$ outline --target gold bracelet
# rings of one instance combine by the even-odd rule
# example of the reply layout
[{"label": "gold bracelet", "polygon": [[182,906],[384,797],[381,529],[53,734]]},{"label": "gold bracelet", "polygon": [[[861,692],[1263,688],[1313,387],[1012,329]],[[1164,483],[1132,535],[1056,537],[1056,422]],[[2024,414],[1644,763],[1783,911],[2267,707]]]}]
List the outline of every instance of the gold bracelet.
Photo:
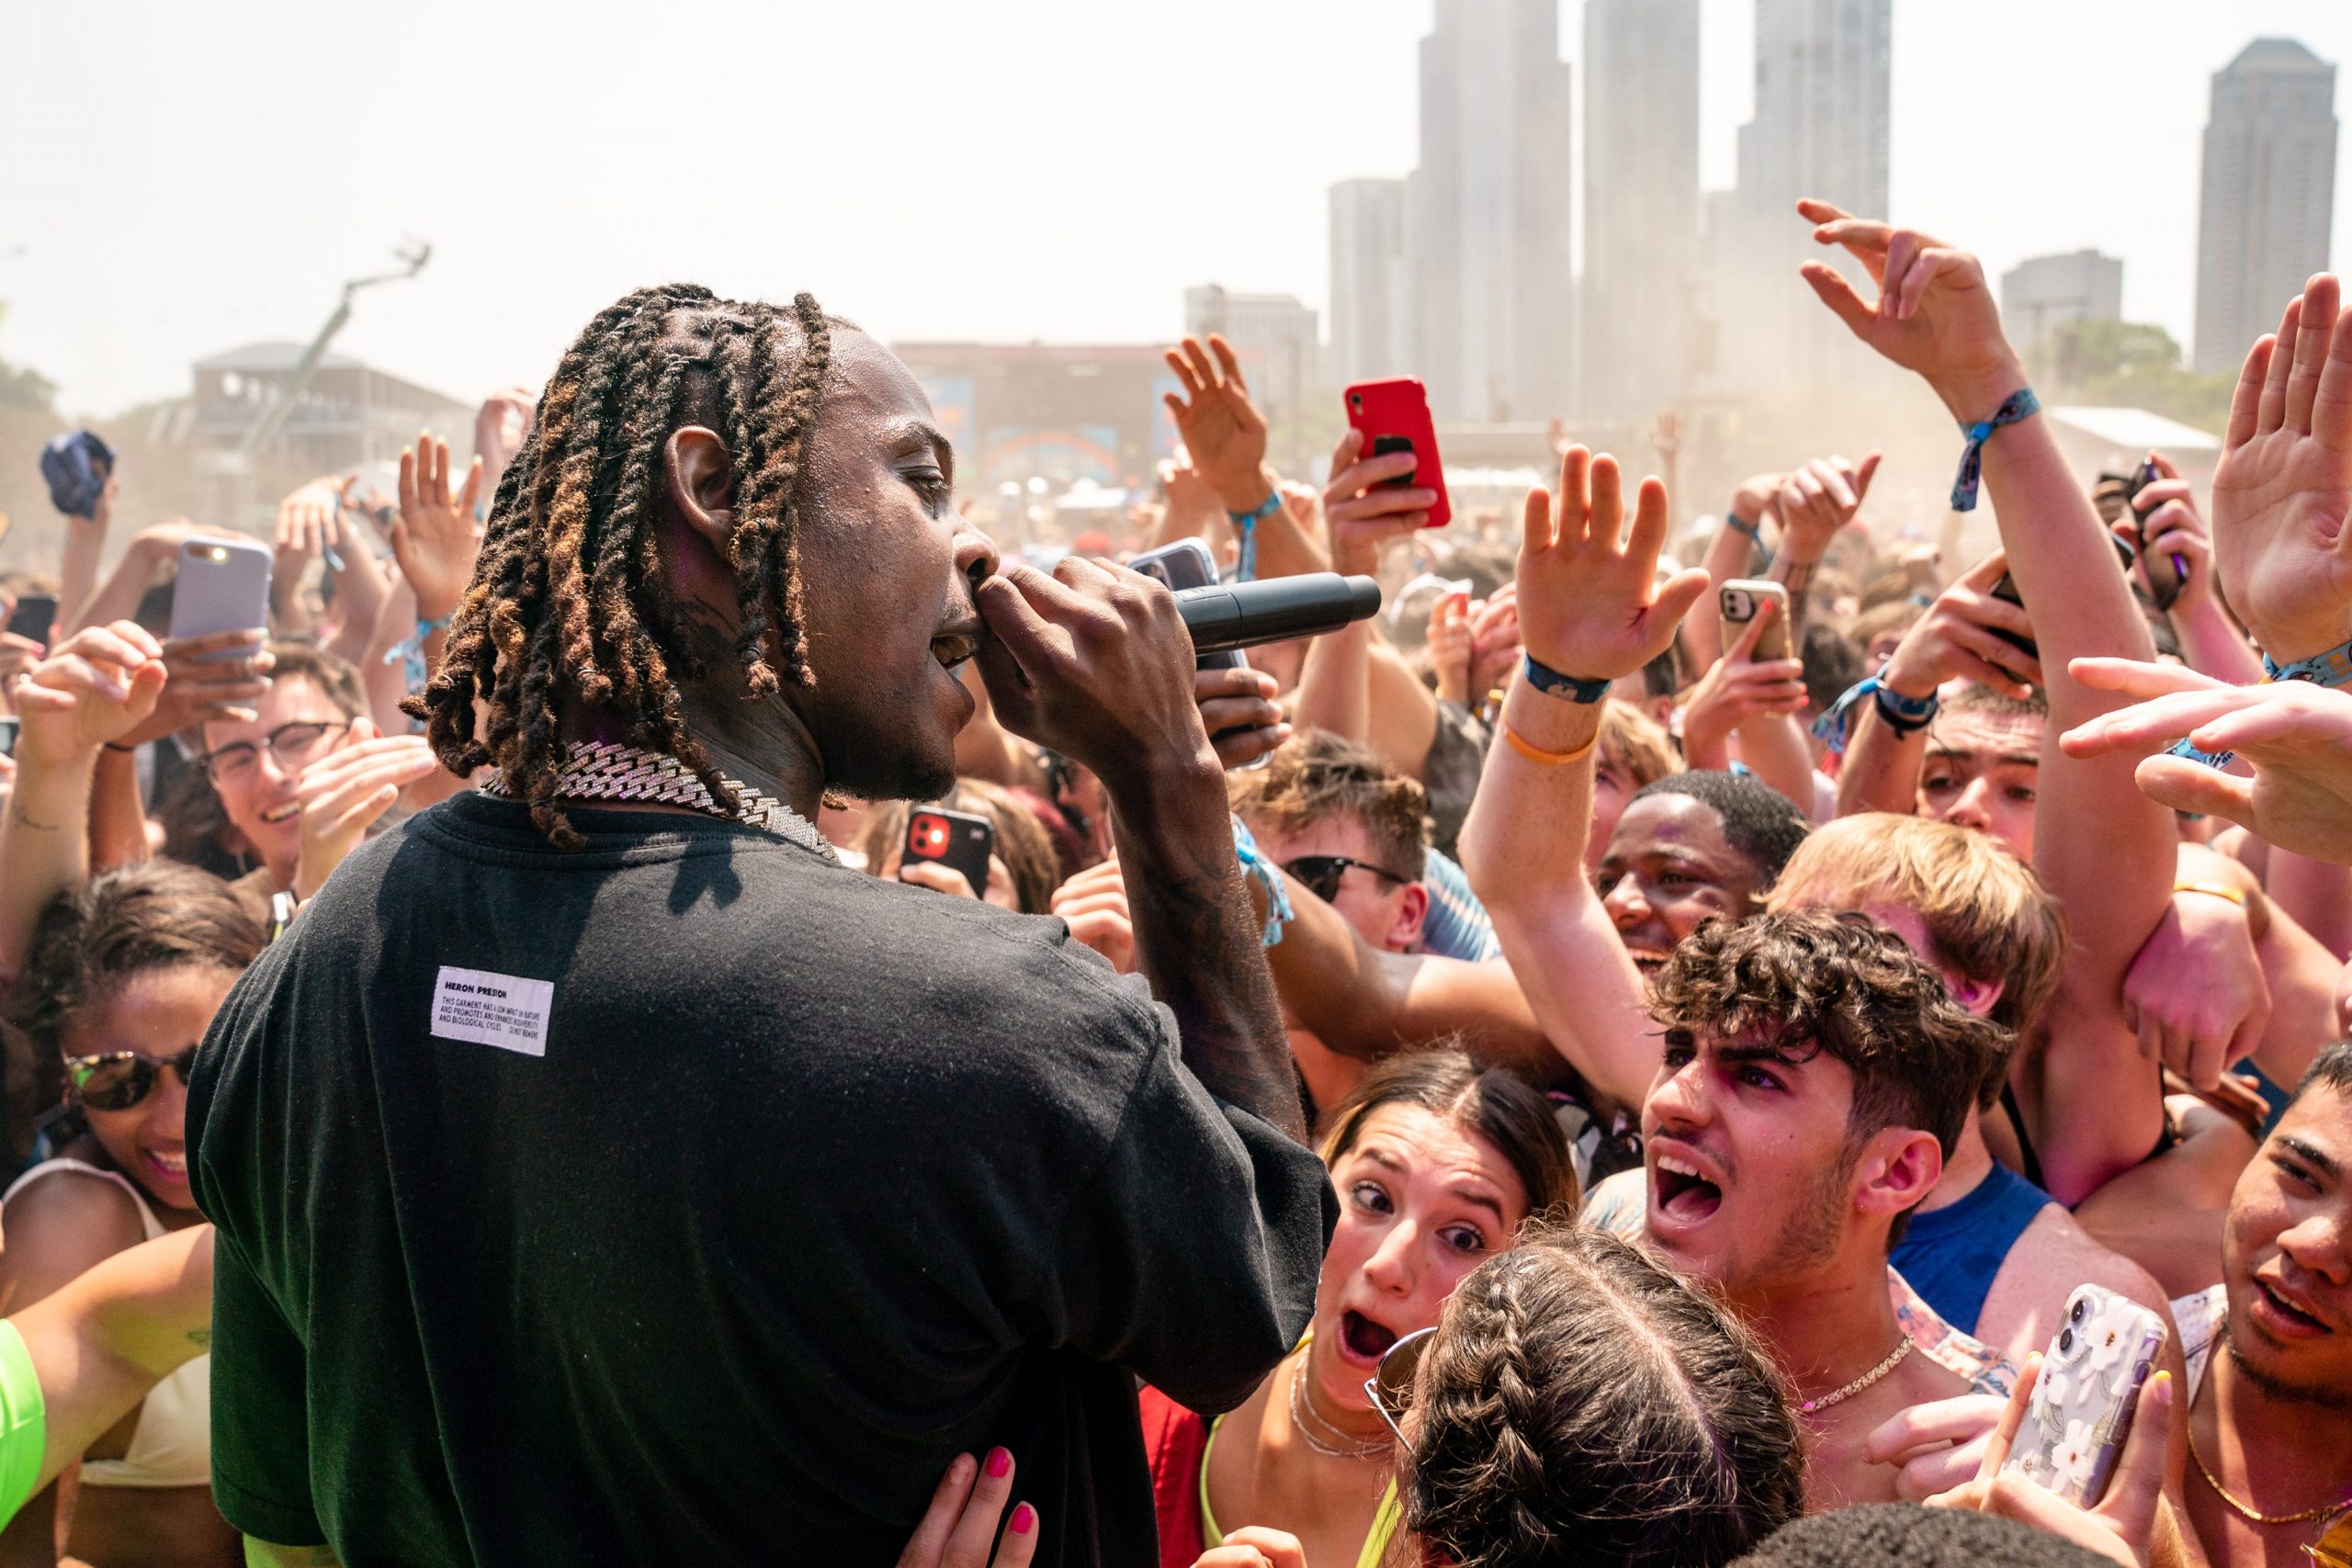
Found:
[{"label": "gold bracelet", "polygon": [[1517,732],[1507,721],[1503,720],[1500,725],[1506,739],[1520,755],[1532,762],[1544,766],[1566,765],[1582,761],[1594,750],[1600,738],[1598,729],[1592,739],[1573,751],[1560,752],[1545,751],[1534,746]]},{"label": "gold bracelet", "polygon": [[2190,881],[2177,883],[2173,892],[2184,892],[2201,893],[2223,898],[2244,908],[2247,903],[2247,897],[2242,889],[2224,884]]}]

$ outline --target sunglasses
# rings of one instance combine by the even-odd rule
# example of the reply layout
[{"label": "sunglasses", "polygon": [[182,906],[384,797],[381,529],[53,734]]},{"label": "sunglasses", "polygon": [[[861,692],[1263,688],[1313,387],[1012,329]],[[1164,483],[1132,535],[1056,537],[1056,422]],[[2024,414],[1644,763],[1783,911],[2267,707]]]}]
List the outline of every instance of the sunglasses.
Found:
[{"label": "sunglasses", "polygon": [[1398,1339],[1384,1353],[1375,1367],[1374,1374],[1363,1386],[1372,1404],[1401,1445],[1408,1441],[1400,1425],[1409,1407],[1419,1362],[1437,1329],[1430,1327],[1410,1333]]},{"label": "sunglasses", "polygon": [[185,1088],[198,1047],[194,1044],[169,1057],[154,1058],[129,1050],[65,1059],[65,1067],[76,1097],[84,1106],[102,1111],[130,1111],[144,1101],[154,1089],[165,1066],[175,1071]]},{"label": "sunglasses", "polygon": [[1341,855],[1314,855],[1299,857],[1283,864],[1281,868],[1325,902],[1332,901],[1339,890],[1345,870],[1351,867],[1367,870],[1393,884],[1400,885],[1409,880],[1372,863]]}]

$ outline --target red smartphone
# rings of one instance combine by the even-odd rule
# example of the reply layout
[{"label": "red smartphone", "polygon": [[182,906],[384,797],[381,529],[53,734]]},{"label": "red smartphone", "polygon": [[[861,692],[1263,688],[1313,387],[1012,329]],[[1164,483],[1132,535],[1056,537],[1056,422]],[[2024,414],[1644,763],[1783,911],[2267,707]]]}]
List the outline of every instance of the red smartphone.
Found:
[{"label": "red smartphone", "polygon": [[904,861],[928,861],[961,872],[978,897],[985,897],[995,833],[993,823],[986,817],[933,807],[922,807],[910,813],[902,855]]},{"label": "red smartphone", "polygon": [[1349,424],[1364,436],[1361,456],[1366,457],[1406,450],[1414,453],[1418,461],[1412,472],[1383,483],[1395,488],[1429,488],[1437,493],[1425,527],[1442,527],[1449,522],[1451,513],[1436,438],[1423,384],[1414,378],[1396,378],[1351,385],[1345,391]]}]

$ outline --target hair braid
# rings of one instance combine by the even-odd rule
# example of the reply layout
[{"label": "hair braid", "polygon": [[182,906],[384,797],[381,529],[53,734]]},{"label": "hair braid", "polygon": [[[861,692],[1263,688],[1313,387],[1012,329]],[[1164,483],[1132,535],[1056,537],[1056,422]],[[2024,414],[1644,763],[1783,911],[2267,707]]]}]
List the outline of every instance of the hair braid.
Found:
[{"label": "hair braid", "polygon": [[405,703],[447,765],[464,773],[494,762],[548,838],[568,848],[582,842],[555,802],[564,747],[558,716],[574,699],[612,712],[636,744],[660,748],[694,771],[723,806],[735,797],[687,727],[679,680],[707,673],[695,648],[684,634],[663,571],[657,529],[662,452],[669,434],[691,419],[726,432],[737,518],[728,548],[743,629],[737,649],[751,691],[769,694],[785,680],[808,684],[793,521],[808,439],[830,364],[831,322],[804,293],[789,320],[775,307],[724,300],[697,285],[667,285],[632,292],[597,313],[565,352],[541,397],[533,431],[499,482],[473,581],[452,619],[442,664],[422,694]]}]

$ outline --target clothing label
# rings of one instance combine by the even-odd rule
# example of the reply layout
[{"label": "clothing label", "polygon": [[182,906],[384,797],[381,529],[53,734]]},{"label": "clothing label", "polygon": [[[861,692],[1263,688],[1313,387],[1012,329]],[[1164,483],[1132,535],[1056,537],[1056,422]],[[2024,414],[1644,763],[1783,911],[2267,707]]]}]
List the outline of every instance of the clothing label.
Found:
[{"label": "clothing label", "polygon": [[553,983],[444,965],[438,971],[430,1031],[435,1037],[481,1043],[537,1057],[545,1055],[547,1026],[552,1005]]}]

